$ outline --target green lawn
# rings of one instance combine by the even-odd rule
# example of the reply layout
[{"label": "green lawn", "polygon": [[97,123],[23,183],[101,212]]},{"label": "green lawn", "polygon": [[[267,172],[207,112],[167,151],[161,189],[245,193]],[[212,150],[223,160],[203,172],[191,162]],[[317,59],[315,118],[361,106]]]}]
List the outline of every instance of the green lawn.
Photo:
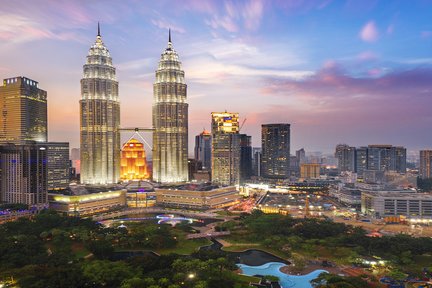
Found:
[{"label": "green lawn", "polygon": [[239,274],[236,274],[235,278],[239,281],[240,281],[247,284],[252,283],[257,283],[261,280],[260,279],[259,277],[248,276]]},{"label": "green lawn", "polygon": [[249,245],[234,245],[227,247],[223,247],[222,250],[232,252],[240,252],[251,249],[255,249],[264,251],[279,257],[283,259],[288,260],[290,256],[290,255],[286,253],[283,251],[278,250],[269,248],[264,246],[260,244],[256,245],[253,244]]},{"label": "green lawn", "polygon": [[200,238],[202,239],[193,239],[189,240],[185,239],[180,239],[176,247],[171,248],[159,249],[155,249],[154,251],[159,254],[167,254],[174,253],[183,255],[187,255],[191,254],[199,249],[199,247],[212,244],[212,242],[205,238]]}]

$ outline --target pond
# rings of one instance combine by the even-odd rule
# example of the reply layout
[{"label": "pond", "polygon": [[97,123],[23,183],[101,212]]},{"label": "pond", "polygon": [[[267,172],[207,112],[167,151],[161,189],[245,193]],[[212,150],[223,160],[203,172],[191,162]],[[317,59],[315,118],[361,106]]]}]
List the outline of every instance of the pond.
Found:
[{"label": "pond", "polygon": [[265,264],[269,262],[277,262],[284,263],[285,266],[291,263],[281,258],[274,255],[261,250],[253,249],[249,249],[242,252],[230,252],[221,250],[222,244],[214,239],[212,239],[213,244],[206,246],[201,247],[200,250],[207,250],[220,251],[224,252],[227,256],[231,258],[237,263],[244,264],[252,266],[257,266]]},{"label": "pond", "polygon": [[154,222],[160,224],[169,224],[173,226],[182,223],[187,223],[193,225],[191,226],[200,227],[205,226],[211,223],[216,222],[223,221],[219,219],[209,218],[198,219],[189,217],[179,214],[178,215],[174,214],[137,214],[133,215],[127,215],[126,217],[109,219],[100,221],[101,224],[108,227],[116,223],[121,223],[122,227],[127,227],[127,222],[144,222],[149,221]]},{"label": "pond", "polygon": [[263,265],[257,266],[251,266],[243,264],[236,264],[242,270],[242,274],[250,276],[259,275],[263,276],[268,275],[275,276],[279,278],[279,282],[282,288],[312,288],[310,281],[318,277],[319,274],[328,272],[324,270],[316,270],[308,274],[300,276],[292,275],[288,275],[280,271],[280,267],[286,266],[286,264],[279,262],[270,262]]}]

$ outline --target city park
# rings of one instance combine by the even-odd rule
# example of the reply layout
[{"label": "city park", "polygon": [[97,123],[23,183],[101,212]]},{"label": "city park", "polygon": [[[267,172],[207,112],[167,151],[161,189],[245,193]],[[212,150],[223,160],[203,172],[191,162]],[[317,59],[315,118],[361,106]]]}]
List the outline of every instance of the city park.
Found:
[{"label": "city park", "polygon": [[60,215],[56,212],[48,210],[29,218],[23,218],[0,225],[0,278],[2,287],[164,287],[168,288],[185,287],[250,287],[251,283],[261,283],[262,287],[428,287],[432,266],[432,239],[401,234],[372,237],[363,228],[336,222],[320,217],[295,217],[279,214],[266,214],[255,208],[249,213],[234,213],[227,210],[200,212],[164,209],[167,213],[153,212],[149,208],[149,213],[122,217],[100,221]]}]

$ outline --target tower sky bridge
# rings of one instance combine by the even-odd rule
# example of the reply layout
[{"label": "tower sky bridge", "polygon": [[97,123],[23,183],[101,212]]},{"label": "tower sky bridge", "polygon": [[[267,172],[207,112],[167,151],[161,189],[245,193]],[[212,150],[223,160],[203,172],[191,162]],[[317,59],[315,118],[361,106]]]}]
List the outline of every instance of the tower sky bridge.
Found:
[{"label": "tower sky bridge", "polygon": [[134,136],[138,136],[150,149],[150,152],[153,148],[152,145],[149,144],[149,143],[144,137],[142,133],[147,133],[151,132],[151,133],[155,130],[154,128],[142,127],[125,127],[123,128],[119,128],[120,133],[125,132],[134,132],[128,139],[125,143],[121,148],[121,150],[123,150],[125,145],[132,139],[136,137]]}]

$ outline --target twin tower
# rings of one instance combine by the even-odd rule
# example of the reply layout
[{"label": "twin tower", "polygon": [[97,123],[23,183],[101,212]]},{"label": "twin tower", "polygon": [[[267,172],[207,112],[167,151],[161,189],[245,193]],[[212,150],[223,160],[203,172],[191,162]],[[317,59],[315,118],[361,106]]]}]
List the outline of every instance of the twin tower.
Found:
[{"label": "twin tower", "polygon": [[[81,80],[80,123],[81,183],[97,185],[118,183],[120,175],[120,141],[120,106],[118,84],[116,77],[116,70],[112,63],[112,59],[108,50],[103,42],[98,24],[98,32],[95,43],[90,47],[86,63],[83,67],[84,75]],[[156,73],[156,80],[153,87],[154,94],[152,118],[153,126],[153,180],[162,183],[183,182],[188,180],[188,120],[187,87],[178,54],[173,48],[171,40],[171,33],[169,32],[168,46],[162,54]]]}]

